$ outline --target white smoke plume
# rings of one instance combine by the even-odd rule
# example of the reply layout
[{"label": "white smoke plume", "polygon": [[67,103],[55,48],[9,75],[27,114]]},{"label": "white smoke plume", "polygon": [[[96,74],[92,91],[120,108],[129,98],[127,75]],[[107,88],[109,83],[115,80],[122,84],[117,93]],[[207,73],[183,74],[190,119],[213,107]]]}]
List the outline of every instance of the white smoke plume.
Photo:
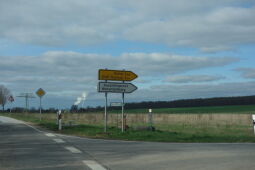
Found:
[{"label": "white smoke plume", "polygon": [[83,92],[81,96],[77,97],[76,102],[75,101],[74,105],[79,105],[83,100],[83,104],[82,104],[83,106],[85,99],[86,101],[87,93],[88,92]]}]

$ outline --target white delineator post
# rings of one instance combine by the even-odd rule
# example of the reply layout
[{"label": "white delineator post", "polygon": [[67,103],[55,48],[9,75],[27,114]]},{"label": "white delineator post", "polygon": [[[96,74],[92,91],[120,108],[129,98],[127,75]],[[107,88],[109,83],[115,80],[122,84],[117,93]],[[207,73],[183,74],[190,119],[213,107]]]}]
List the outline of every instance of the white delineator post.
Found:
[{"label": "white delineator post", "polygon": [[253,122],[254,130],[254,135],[255,133],[255,115],[252,115]]},{"label": "white delineator post", "polygon": [[62,131],[62,114],[60,109],[58,112],[58,123],[59,127],[58,125],[60,131],[61,129]]},{"label": "white delineator post", "polygon": [[152,109],[149,109],[148,118],[148,122],[150,130],[152,130],[153,125],[151,124],[153,124],[152,119]]}]

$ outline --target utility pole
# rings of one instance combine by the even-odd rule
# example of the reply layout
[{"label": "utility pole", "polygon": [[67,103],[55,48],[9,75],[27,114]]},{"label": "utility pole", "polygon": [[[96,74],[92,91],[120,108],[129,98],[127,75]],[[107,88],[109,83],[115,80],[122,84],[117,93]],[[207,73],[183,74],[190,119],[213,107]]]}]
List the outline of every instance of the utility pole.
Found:
[{"label": "utility pole", "polygon": [[26,113],[28,111],[29,107],[29,98],[35,98],[35,95],[34,97],[33,93],[22,93],[18,96],[16,97],[20,97],[25,98],[25,105]]}]

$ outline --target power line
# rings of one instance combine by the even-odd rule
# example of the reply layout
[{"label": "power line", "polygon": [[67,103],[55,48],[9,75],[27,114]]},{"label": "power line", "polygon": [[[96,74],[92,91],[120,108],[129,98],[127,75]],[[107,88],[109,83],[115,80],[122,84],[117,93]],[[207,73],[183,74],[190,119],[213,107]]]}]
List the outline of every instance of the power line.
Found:
[{"label": "power line", "polygon": [[34,94],[32,93],[22,93],[18,96],[15,97],[21,97],[25,98],[25,105],[26,111],[28,111],[29,105],[29,98],[35,98]]}]

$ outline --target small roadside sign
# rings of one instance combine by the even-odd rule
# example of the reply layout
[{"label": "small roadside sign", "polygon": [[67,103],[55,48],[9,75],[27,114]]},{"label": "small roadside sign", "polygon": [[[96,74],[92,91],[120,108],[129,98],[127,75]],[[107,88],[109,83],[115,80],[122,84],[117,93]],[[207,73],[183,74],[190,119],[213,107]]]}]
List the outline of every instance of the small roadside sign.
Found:
[{"label": "small roadside sign", "polygon": [[100,80],[104,80],[121,81],[131,81],[137,78],[138,76],[134,73],[131,71],[114,70],[106,70],[100,69],[98,73],[98,79]]},{"label": "small roadside sign", "polygon": [[112,107],[118,107],[122,106],[122,103],[120,102],[111,102],[110,105]]},{"label": "small roadside sign", "polygon": [[12,95],[10,97],[9,95],[8,101],[10,102],[14,102],[14,99]]},{"label": "small roadside sign", "polygon": [[131,83],[121,83],[105,82],[99,82],[98,85],[98,92],[103,92],[120,93],[131,93],[137,89],[137,87]]},{"label": "small roadside sign", "polygon": [[36,92],[37,96],[40,97],[44,96],[46,93],[42,88],[39,88]]}]

